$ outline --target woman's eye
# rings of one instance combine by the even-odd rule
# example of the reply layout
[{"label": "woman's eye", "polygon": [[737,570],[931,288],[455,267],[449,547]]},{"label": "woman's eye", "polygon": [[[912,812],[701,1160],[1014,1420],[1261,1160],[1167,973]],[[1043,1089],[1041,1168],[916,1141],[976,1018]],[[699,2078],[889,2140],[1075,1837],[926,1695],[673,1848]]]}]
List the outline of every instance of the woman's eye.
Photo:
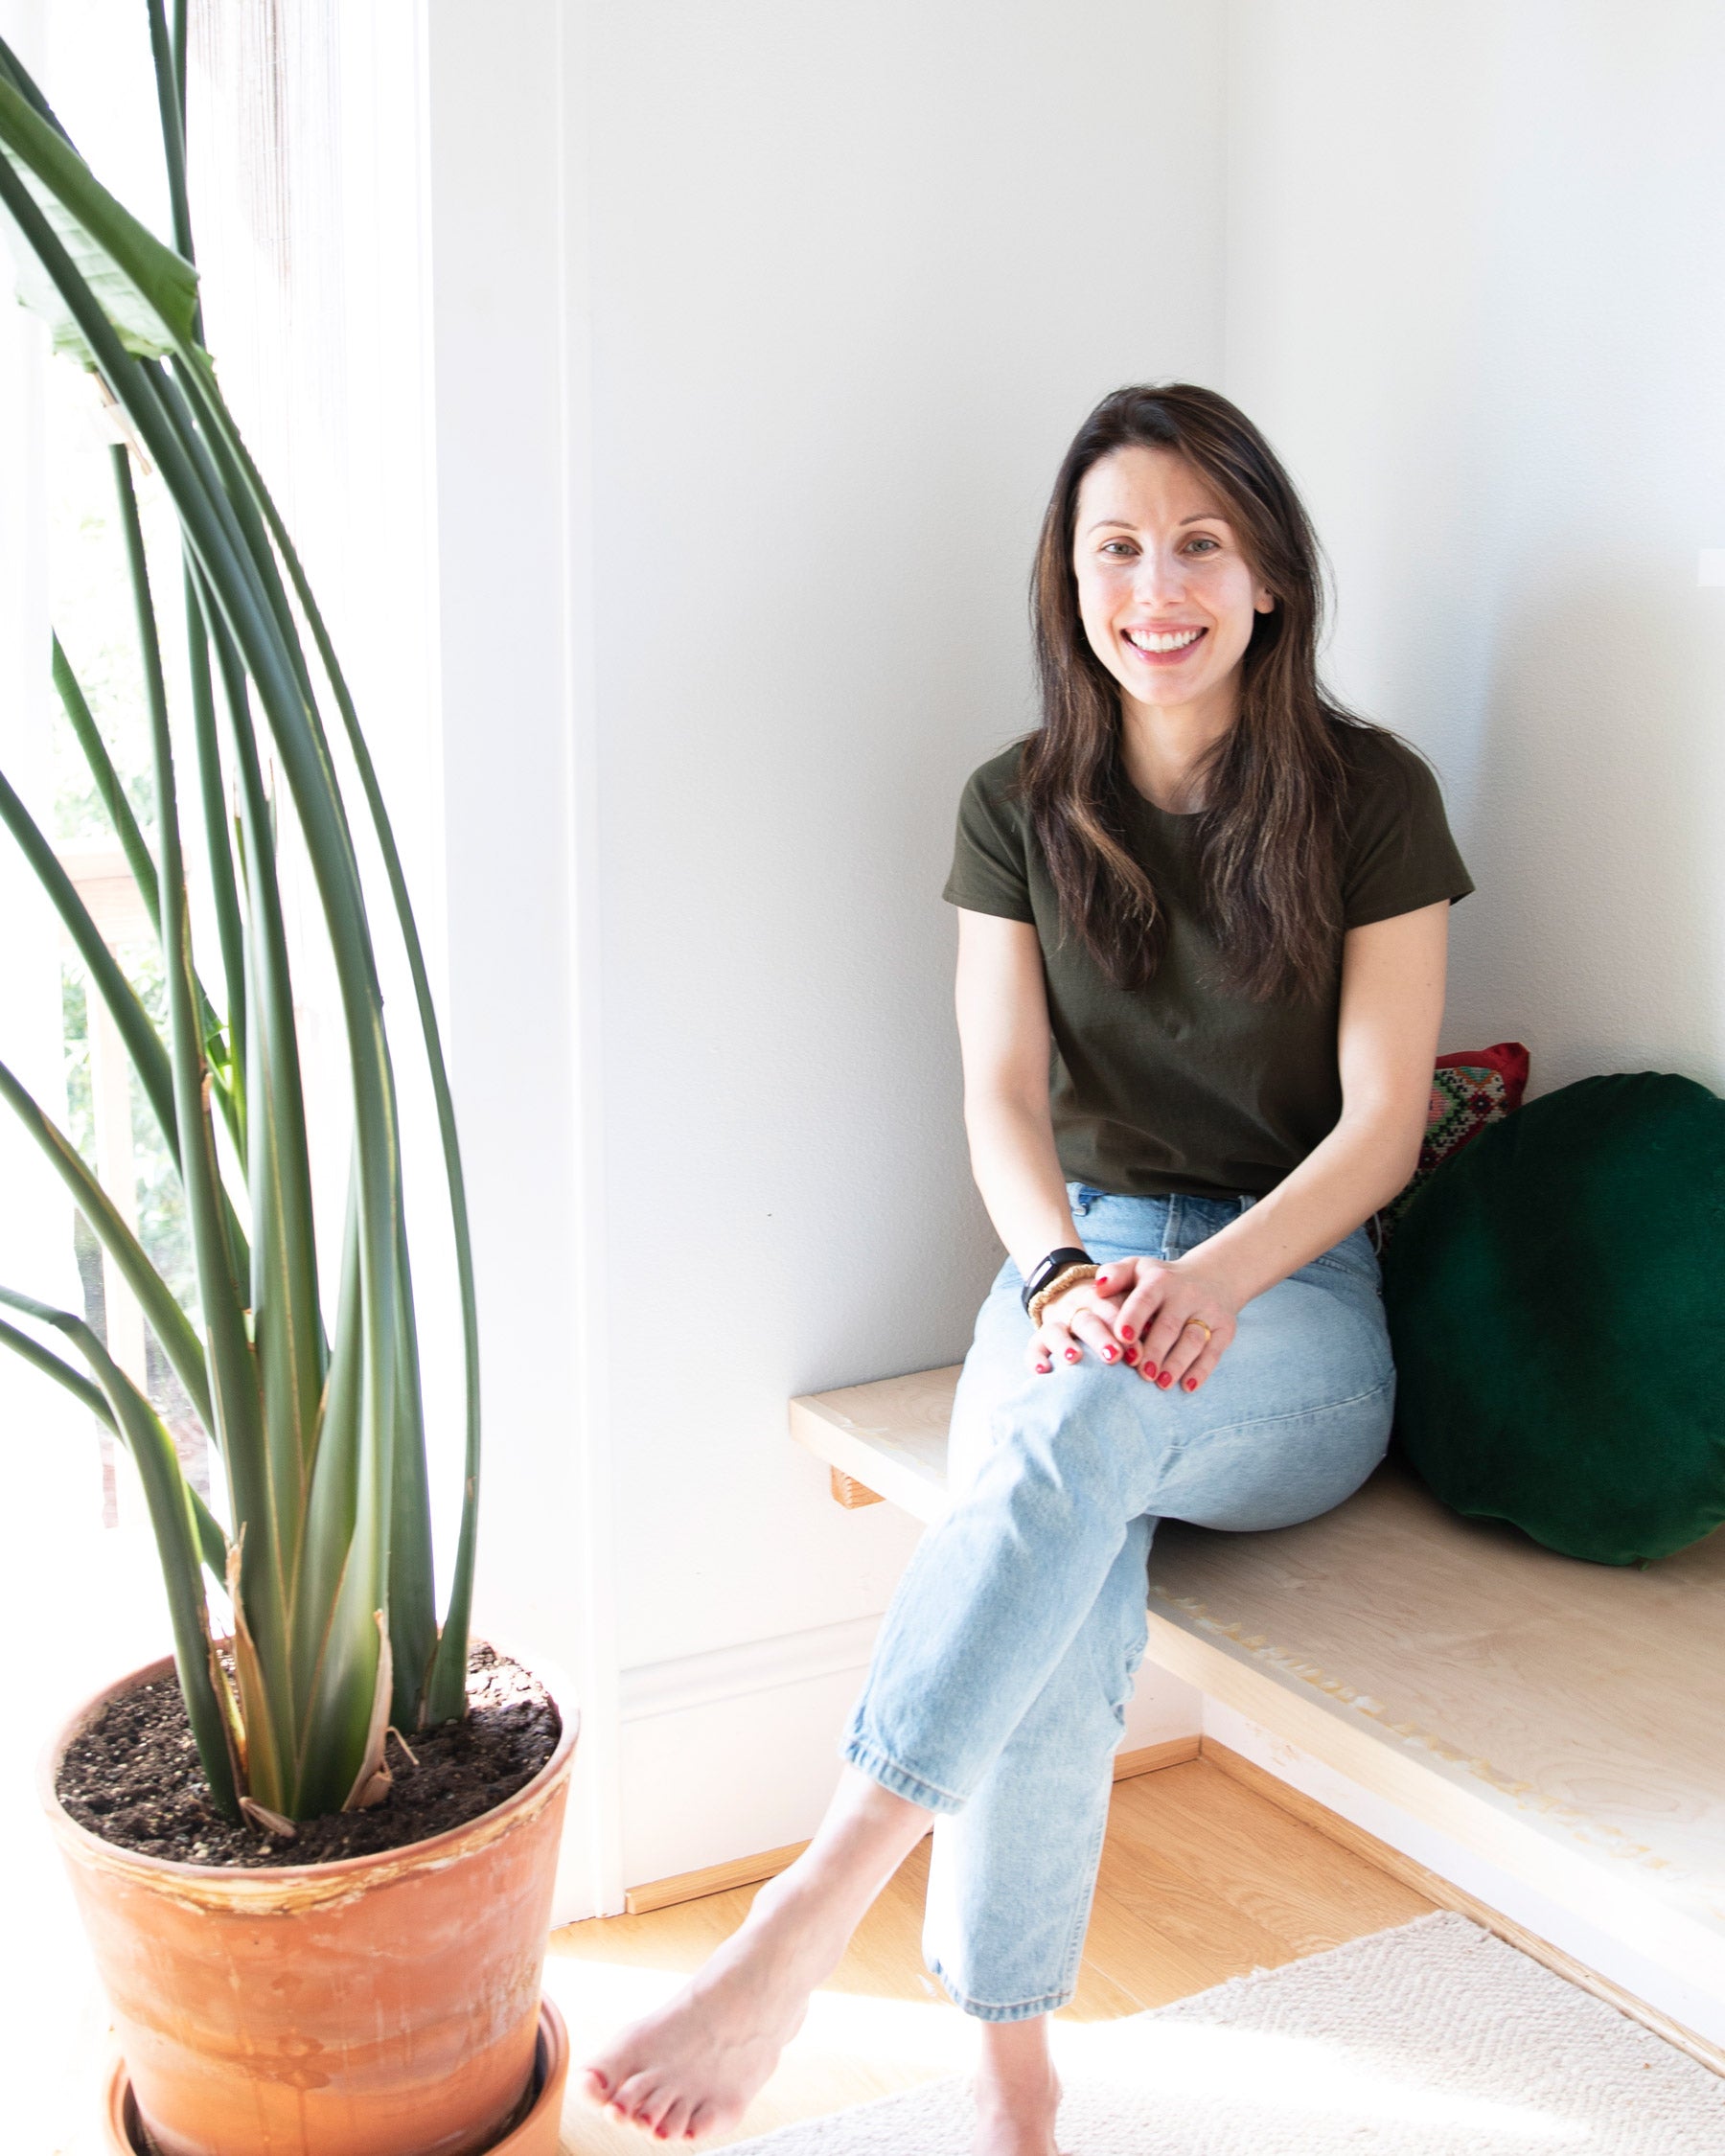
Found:
[{"label": "woman's eye", "polygon": [[1207,536],[1199,535],[1188,542],[1189,550],[1210,552],[1219,550],[1220,542],[1214,539]]},{"label": "woman's eye", "polygon": [[1100,551],[1105,557],[1117,558],[1129,554],[1132,550],[1130,542],[1122,540],[1104,542]]}]

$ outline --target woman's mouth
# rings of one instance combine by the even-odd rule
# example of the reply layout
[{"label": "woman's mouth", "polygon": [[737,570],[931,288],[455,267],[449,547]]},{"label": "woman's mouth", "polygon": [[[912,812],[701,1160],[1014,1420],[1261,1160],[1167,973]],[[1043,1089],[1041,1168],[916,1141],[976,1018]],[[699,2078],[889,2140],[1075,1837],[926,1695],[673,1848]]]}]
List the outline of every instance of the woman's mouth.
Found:
[{"label": "woman's mouth", "polygon": [[1122,631],[1123,639],[1138,657],[1148,664],[1165,667],[1180,664],[1208,631],[1203,626],[1189,626],[1163,631],[1129,630]]}]

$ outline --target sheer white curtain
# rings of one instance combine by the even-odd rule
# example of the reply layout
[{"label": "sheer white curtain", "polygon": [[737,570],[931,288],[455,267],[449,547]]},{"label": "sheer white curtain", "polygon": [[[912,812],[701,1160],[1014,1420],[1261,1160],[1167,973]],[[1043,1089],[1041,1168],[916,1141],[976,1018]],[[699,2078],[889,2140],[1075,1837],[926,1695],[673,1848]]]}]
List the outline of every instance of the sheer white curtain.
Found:
[{"label": "sheer white curtain", "polygon": [[[424,214],[424,108],[420,10],[408,0],[196,0],[191,11],[189,170],[209,342],[226,394],[306,563],[377,757],[436,975],[440,973],[441,872],[434,608],[434,506],[430,471],[429,297]],[[300,930],[297,985],[319,1158],[320,1227],[327,1247],[339,1235],[339,1193],[346,1169],[345,1051],[311,894],[301,883],[291,894]],[[411,1088],[411,1000],[388,928],[387,897],[374,879],[374,907],[400,1065],[408,1083],[408,1136],[424,1141],[425,1103]],[[419,1143],[409,1165],[415,1187],[433,1167]]]}]

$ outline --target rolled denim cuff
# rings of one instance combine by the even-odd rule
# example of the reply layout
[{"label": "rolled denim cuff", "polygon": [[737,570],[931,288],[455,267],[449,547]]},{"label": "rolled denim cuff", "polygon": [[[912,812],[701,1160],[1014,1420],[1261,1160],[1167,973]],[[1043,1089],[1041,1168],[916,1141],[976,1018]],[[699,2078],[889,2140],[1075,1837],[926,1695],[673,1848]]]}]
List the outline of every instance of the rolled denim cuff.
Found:
[{"label": "rolled denim cuff", "polygon": [[841,1756],[889,1792],[932,1812],[953,1815],[962,1811],[966,1800],[941,1788],[906,1770],[874,1746],[854,1735],[841,1746]]}]

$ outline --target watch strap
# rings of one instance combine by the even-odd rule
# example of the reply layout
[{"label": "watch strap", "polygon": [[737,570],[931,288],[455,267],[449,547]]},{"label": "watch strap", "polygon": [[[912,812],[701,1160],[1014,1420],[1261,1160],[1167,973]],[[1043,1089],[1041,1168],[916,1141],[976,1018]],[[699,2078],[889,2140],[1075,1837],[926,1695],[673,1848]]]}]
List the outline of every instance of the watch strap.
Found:
[{"label": "watch strap", "polygon": [[1034,1267],[1024,1282],[1021,1296],[1021,1303],[1028,1315],[1032,1299],[1060,1273],[1073,1265],[1085,1265],[1091,1262],[1090,1253],[1082,1248],[1064,1247],[1052,1250]]}]

